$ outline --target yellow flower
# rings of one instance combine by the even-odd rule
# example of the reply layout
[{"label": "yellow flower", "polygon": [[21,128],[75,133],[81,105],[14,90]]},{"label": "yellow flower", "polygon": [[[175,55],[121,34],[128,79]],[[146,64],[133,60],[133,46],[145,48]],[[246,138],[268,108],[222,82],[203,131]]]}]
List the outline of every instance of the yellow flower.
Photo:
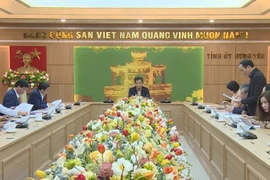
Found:
[{"label": "yellow flower", "polygon": [[145,117],[142,115],[141,115],[137,118],[142,122],[143,121]]},{"label": "yellow flower", "polygon": [[97,151],[92,152],[90,154],[90,158],[93,160],[97,160],[99,155],[101,154]]},{"label": "yellow flower", "polygon": [[164,159],[161,163],[162,166],[166,166],[165,165],[170,163],[171,162],[167,159]]},{"label": "yellow flower", "polygon": [[180,164],[179,171],[181,171],[185,168],[183,167],[185,166],[181,165]]},{"label": "yellow flower", "polygon": [[147,138],[151,136],[152,134],[151,130],[146,130],[145,133],[145,137]]},{"label": "yellow flower", "polygon": [[139,140],[140,136],[138,133],[134,132],[131,134],[131,139],[132,141],[136,141]]},{"label": "yellow flower", "polygon": [[104,156],[104,162],[108,162],[113,163],[114,161],[114,157],[112,151],[108,151],[110,150],[106,151],[105,152],[103,156]]},{"label": "yellow flower", "polygon": [[166,129],[162,127],[160,130],[160,134],[163,134],[166,130]]},{"label": "yellow flower", "polygon": [[[120,176],[112,175],[114,176],[110,177],[110,180],[121,180],[121,177]],[[124,179],[125,179],[125,178],[124,177]]]},{"label": "yellow flower", "polygon": [[180,146],[181,145],[177,142],[175,142],[174,144],[173,142],[173,147],[176,148]]},{"label": "yellow flower", "polygon": [[149,153],[150,153],[153,148],[153,145],[150,143],[146,143],[143,147],[146,152]]},{"label": "yellow flower", "polygon": [[45,172],[41,170],[37,170],[36,172],[36,176],[41,179],[46,177],[46,173]]},{"label": "yellow flower", "polygon": [[188,102],[192,102],[193,100],[194,99],[190,97],[186,97],[186,101]]},{"label": "yellow flower", "polygon": [[203,89],[198,89],[200,90],[194,91],[192,92],[192,96],[193,98],[197,98],[199,100],[203,98]]}]

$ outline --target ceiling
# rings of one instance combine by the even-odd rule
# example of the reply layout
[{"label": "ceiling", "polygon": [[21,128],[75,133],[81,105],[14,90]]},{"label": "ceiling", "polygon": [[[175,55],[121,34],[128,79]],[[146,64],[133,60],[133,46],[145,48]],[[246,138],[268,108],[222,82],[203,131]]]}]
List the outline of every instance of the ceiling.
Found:
[{"label": "ceiling", "polygon": [[[187,0],[184,2],[181,0],[138,0],[134,1],[126,0],[44,0],[1,0],[0,9],[0,23],[67,23],[71,24],[110,23],[138,23],[138,20],[143,20],[143,24],[152,23],[169,23],[174,24],[178,23],[189,24],[202,24],[209,23],[209,20],[214,20],[214,23],[221,24],[244,23],[270,23],[270,5],[269,0]],[[66,22],[61,22],[61,19],[66,19]]]}]

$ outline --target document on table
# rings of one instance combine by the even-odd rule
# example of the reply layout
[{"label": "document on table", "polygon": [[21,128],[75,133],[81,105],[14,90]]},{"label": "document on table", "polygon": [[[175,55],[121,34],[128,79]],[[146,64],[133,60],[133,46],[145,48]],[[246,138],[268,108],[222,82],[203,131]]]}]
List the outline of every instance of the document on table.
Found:
[{"label": "document on table", "polygon": [[27,112],[29,115],[30,113],[30,112],[33,106],[32,104],[22,103],[18,105],[14,110],[16,111],[20,111]]},{"label": "document on table", "polygon": [[227,95],[228,94],[224,94],[222,95],[233,101],[237,101],[238,100],[232,97]]}]

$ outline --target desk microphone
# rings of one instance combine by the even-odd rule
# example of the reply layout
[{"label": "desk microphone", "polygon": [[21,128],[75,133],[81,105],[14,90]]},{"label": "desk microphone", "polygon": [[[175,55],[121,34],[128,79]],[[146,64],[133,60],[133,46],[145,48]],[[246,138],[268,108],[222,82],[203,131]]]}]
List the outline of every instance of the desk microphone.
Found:
[{"label": "desk microphone", "polygon": [[81,100],[74,103],[75,106],[80,106],[82,99]]},{"label": "desk microphone", "polygon": [[166,100],[159,101],[162,103],[171,103],[171,101],[167,100],[167,98],[164,99]]},{"label": "desk microphone", "polygon": [[114,103],[114,101],[109,98],[108,98],[102,102],[106,103]]},{"label": "desk microphone", "polygon": [[66,104],[65,109],[72,109],[72,108],[71,104],[67,105]]},{"label": "desk microphone", "polygon": [[51,120],[52,118],[52,114],[54,111],[53,109],[50,113],[43,116],[42,115],[42,119],[47,120]]}]

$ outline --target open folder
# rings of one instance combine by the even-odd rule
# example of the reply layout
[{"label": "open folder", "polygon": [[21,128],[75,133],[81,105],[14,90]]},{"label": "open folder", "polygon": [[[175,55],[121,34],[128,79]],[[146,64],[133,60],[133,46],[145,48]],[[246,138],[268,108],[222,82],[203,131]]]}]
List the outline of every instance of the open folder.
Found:
[{"label": "open folder", "polygon": [[31,114],[41,113],[44,114],[51,114],[51,112],[55,110],[55,109],[59,107],[62,102],[62,100],[55,100],[57,101],[53,101],[52,104],[51,102],[52,106],[47,108],[48,109],[40,109],[33,111],[31,111]]},{"label": "open folder", "polygon": [[28,112],[26,113],[30,114],[30,112],[33,106],[32,104],[22,103],[18,105],[14,110],[18,112],[19,111]]}]

